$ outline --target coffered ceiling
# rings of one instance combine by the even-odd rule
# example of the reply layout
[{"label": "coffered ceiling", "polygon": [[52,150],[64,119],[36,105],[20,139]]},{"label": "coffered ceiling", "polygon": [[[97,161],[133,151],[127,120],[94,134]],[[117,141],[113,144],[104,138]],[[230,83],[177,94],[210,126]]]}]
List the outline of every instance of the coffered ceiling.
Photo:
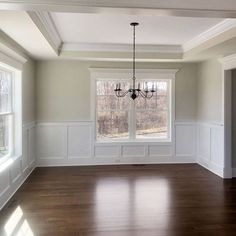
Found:
[{"label": "coffered ceiling", "polygon": [[136,32],[138,44],[149,45],[182,45],[198,35],[219,23],[224,19],[216,18],[200,18],[178,17],[174,17],[150,15],[138,15],[102,14],[67,13],[61,13],[53,12],[51,15],[57,29],[64,43],[68,43],[117,44],[130,44],[132,41],[132,29],[129,22],[138,22],[141,24],[137,28]]},{"label": "coffered ceiling", "polygon": [[[45,1],[30,0],[26,1],[21,1],[21,5],[13,1],[0,1],[0,29],[6,34],[13,39],[33,57],[39,59],[64,58],[86,60],[118,60],[129,61],[131,57],[132,43],[132,29],[129,22],[137,21],[141,24],[136,29],[137,35],[137,60],[144,61],[181,60],[191,61],[196,59],[201,61],[201,54],[207,57],[206,51],[211,51],[210,56],[224,55],[229,53],[231,47],[229,44],[225,53],[223,47],[219,47],[215,54],[209,49],[226,42],[232,42],[236,35],[236,19],[232,18],[226,18],[223,16],[233,16],[236,11],[236,4],[231,0],[231,10],[217,1],[213,9],[207,8],[197,10],[197,3],[191,5],[189,1],[177,1],[180,5],[175,4],[174,8],[170,8],[169,1],[158,5],[156,1],[137,1],[136,7],[131,7],[132,3],[112,1],[89,1],[83,2],[78,0],[74,1],[66,1],[58,0]],[[153,8],[144,7],[143,3],[147,6],[153,6]],[[212,13],[206,16],[209,11]]]}]

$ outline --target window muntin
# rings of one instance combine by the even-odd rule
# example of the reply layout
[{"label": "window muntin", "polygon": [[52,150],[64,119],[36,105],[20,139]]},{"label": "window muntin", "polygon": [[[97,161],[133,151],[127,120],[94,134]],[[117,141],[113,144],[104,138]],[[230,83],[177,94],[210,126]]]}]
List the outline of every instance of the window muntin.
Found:
[{"label": "window muntin", "polygon": [[4,158],[12,154],[12,150],[13,136],[12,134],[13,116],[13,73],[4,69],[0,68],[0,164]]},{"label": "window muntin", "polygon": [[[141,83],[141,88],[146,86],[150,87],[154,84],[157,91],[151,99],[144,99],[139,97],[134,101],[127,97],[123,98],[117,98],[114,93],[115,86],[118,81],[110,79],[97,79],[96,84],[96,137],[98,141],[111,141],[115,140],[126,141],[145,140],[149,139],[162,140],[170,140],[171,104],[170,105],[171,97],[171,80],[168,79],[164,80],[154,80],[136,81]],[[130,80],[119,80],[121,84],[122,88],[128,89],[130,86]]]}]

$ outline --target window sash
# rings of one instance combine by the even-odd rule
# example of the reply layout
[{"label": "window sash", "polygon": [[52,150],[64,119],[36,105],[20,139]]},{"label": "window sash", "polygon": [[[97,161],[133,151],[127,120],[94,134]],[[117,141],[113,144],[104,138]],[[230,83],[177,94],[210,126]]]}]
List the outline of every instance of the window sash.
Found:
[{"label": "window sash", "polygon": [[14,132],[13,128],[14,124],[14,101],[15,103],[14,92],[15,87],[14,80],[14,72],[11,71],[1,67],[0,65],[0,72],[7,73],[10,77],[10,104],[9,109],[8,111],[0,112],[0,117],[8,117],[8,125],[7,123],[8,129],[8,152],[6,155],[0,156],[0,164],[7,160],[9,157],[13,155],[14,151]]},{"label": "window sash", "polygon": [[[169,79],[153,79],[141,80],[137,80],[136,83],[141,82],[157,82],[155,83],[162,82],[166,82],[167,84],[167,95],[156,95],[158,100],[158,96],[159,97],[167,96],[167,109],[141,108],[136,108],[135,102],[131,101],[129,103],[129,107],[126,109],[97,109],[97,97],[102,95],[97,95],[97,81],[106,81],[119,82],[119,80],[115,79],[97,79],[95,83],[95,100],[96,98],[95,105],[95,117],[96,121],[95,124],[96,136],[96,140],[100,142],[104,142],[111,141],[109,142],[124,141],[136,141],[149,140],[162,141],[164,140],[169,141],[171,137],[171,105],[172,95],[171,91],[172,81]],[[128,126],[129,138],[125,139],[123,138],[119,138],[112,140],[102,139],[98,139],[97,130],[97,116],[98,112],[112,112],[110,111],[119,112],[128,112]],[[136,112],[143,112],[141,111],[146,112],[150,111],[161,112],[167,112],[167,138],[162,139],[157,137],[152,137],[138,138],[136,132],[136,125],[137,127],[136,118]],[[122,81],[128,81],[124,79],[123,79]],[[122,99],[126,99],[125,97],[123,98],[119,98]],[[144,98],[139,98],[142,99]]]},{"label": "window sash", "polygon": [[10,95],[10,109],[8,111],[0,112],[0,115],[8,114],[13,113],[14,95],[13,93],[14,89],[14,82],[13,77],[14,79],[14,73],[11,71],[4,68],[0,66],[0,72],[9,74],[10,78],[10,87],[11,85],[10,90],[11,88]]},{"label": "window sash", "polygon": [[13,113],[7,113],[9,114],[1,115],[1,117],[8,117],[8,125],[7,123],[8,131],[8,153],[7,151],[6,155],[1,156],[0,154],[0,164],[4,162],[7,158],[13,155],[13,145],[14,141],[13,134],[13,127],[14,117]]}]

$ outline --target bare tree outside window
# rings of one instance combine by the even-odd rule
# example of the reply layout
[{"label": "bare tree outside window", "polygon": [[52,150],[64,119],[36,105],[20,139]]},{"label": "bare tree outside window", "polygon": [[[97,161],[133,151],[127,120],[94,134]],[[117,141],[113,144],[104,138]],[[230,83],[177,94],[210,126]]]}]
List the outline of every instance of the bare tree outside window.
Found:
[{"label": "bare tree outside window", "polygon": [[10,134],[10,122],[12,114],[12,74],[9,72],[0,70],[0,158],[5,156],[9,154],[9,150],[10,150],[9,146]]},{"label": "bare tree outside window", "polygon": [[[97,99],[96,103],[97,105],[96,110],[97,110],[96,114],[97,120],[97,139],[101,140],[112,139],[129,139],[129,117],[130,103],[128,99],[121,99],[116,97],[114,93],[114,89],[117,81],[97,81]],[[122,86],[129,88],[129,83],[123,81]]]},{"label": "bare tree outside window", "polygon": [[[169,97],[168,82],[161,82],[155,81],[155,82],[148,82],[147,85],[151,87],[153,83],[156,89],[154,96],[150,99],[146,100],[140,97],[135,100],[135,106],[136,128],[136,138],[155,138],[164,139],[168,138],[168,125],[169,103]],[[145,82],[141,82],[141,87],[145,87]]]},{"label": "bare tree outside window", "polygon": [[[160,80],[140,82],[141,87],[154,85],[156,89],[154,96],[150,99],[145,99],[138,97],[135,101],[131,100],[128,96],[123,98],[117,98],[114,93],[114,89],[117,81],[111,80],[97,80],[96,85],[96,116],[97,140],[126,140],[131,139],[131,136],[137,139],[146,139],[150,138],[155,139],[168,139],[168,133],[170,106],[169,101],[170,99],[169,82]],[[119,81],[124,89],[128,89],[130,85],[129,81]]]}]

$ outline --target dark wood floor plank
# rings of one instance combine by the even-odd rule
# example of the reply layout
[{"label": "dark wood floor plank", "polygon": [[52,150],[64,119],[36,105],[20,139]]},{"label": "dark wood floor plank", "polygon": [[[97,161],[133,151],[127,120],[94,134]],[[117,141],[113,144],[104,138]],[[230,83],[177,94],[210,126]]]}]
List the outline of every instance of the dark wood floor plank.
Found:
[{"label": "dark wood floor plank", "polygon": [[13,235],[20,230],[26,235],[26,230],[36,236],[75,236],[79,235],[94,236],[140,236],[191,236],[203,236],[208,235],[221,236],[236,235],[236,179],[224,180],[195,164],[179,164],[179,165],[111,166],[77,167],[64,167],[36,168],[32,174],[16,193],[0,213],[0,236],[6,236],[12,216],[21,215],[18,223],[14,230]]}]

